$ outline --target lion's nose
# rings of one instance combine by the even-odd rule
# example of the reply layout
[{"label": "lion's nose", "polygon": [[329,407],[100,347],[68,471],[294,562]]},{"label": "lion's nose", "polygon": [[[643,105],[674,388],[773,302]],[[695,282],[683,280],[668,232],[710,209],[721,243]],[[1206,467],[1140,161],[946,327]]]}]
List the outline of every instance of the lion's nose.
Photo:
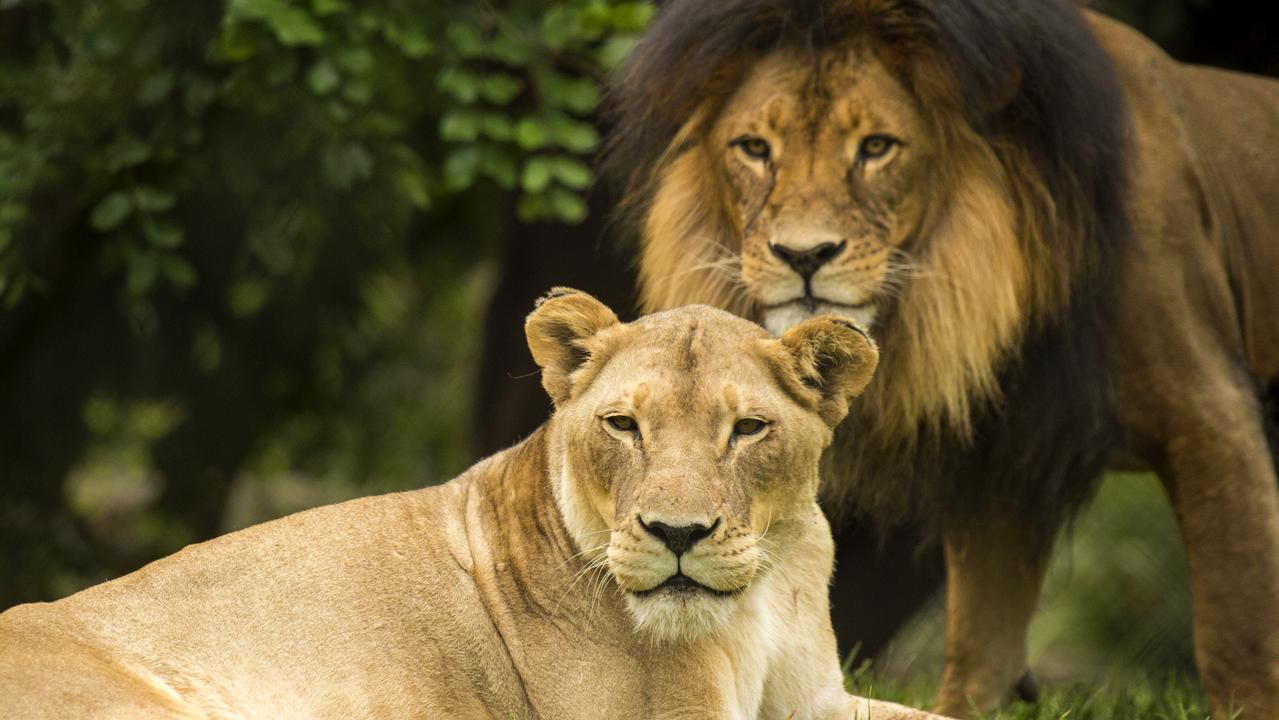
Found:
[{"label": "lion's nose", "polygon": [[840,255],[846,247],[846,241],[835,242],[824,242],[806,249],[796,249],[782,244],[771,244],[770,248],[772,253],[806,279],[810,277],[821,267]]},{"label": "lion's nose", "polygon": [[697,524],[673,525],[658,521],[648,523],[641,517],[638,522],[645,530],[659,539],[677,556],[681,555],[698,542],[713,533],[718,527],[721,519],[716,519],[711,525]]}]

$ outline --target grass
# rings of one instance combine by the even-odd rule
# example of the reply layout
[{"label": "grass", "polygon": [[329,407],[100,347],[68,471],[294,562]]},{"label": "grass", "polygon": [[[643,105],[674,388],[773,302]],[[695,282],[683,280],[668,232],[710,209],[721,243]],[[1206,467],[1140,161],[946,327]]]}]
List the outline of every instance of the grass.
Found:
[{"label": "grass", "polygon": [[[1040,698],[1036,703],[1017,702],[998,712],[980,716],[984,720],[1207,720],[1210,716],[1208,703],[1195,679],[1175,674],[1161,681],[1147,680],[1114,685],[1078,683],[1042,688]],[[877,677],[867,662],[845,674],[849,691],[860,695],[897,702],[914,707],[929,708],[935,698],[936,684],[930,681],[894,681]]]}]

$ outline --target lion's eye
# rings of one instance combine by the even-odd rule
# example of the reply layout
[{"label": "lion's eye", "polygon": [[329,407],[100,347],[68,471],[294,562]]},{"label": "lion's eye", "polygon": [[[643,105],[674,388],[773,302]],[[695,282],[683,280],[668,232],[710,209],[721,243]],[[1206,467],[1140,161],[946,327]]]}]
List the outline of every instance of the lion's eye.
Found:
[{"label": "lion's eye", "polygon": [[733,142],[750,158],[763,161],[768,161],[771,156],[771,148],[768,142],[761,138],[748,136],[740,138]]},{"label": "lion's eye", "polygon": [[864,139],[861,144],[859,150],[859,156],[863,159],[877,159],[882,157],[888,153],[893,147],[897,145],[900,141],[890,136],[884,135],[873,135]]},{"label": "lion's eye", "polygon": [[612,428],[621,432],[635,432],[637,429],[637,424],[634,418],[623,415],[612,415],[606,417],[605,420]]},{"label": "lion's eye", "polygon": [[744,436],[749,436],[757,434],[763,430],[767,425],[766,421],[756,418],[744,418],[737,421],[734,425],[733,431],[735,435]]}]

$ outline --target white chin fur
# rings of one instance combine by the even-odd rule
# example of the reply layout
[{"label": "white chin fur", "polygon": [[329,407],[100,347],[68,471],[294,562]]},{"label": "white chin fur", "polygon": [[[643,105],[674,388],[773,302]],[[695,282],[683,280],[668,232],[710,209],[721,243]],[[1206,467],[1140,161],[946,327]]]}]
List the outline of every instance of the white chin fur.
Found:
[{"label": "white chin fur", "polygon": [[702,592],[681,592],[660,591],[644,597],[628,595],[626,603],[638,629],[658,642],[687,642],[718,633],[726,628],[737,609],[738,601],[736,597],[717,596]]},{"label": "white chin fur", "polygon": [[819,303],[814,311],[810,311],[804,304],[797,302],[764,310],[762,324],[772,335],[779,336],[792,327],[816,315],[830,314],[848,318],[865,330],[869,330],[875,318],[876,313],[873,305],[855,308],[844,306]]}]

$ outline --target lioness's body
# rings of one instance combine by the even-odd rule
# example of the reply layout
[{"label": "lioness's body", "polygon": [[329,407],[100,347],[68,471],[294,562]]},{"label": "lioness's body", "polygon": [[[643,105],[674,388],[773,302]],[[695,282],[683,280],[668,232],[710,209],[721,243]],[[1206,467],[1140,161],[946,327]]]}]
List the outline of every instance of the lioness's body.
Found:
[{"label": "lioness's body", "polygon": [[[1063,0],[727,0],[666,2],[619,85],[618,156],[634,165],[633,204],[644,211],[643,296],[649,311],[696,301],[725,307],[779,332],[819,311],[871,322],[884,354],[876,379],[838,431],[825,465],[827,506],[884,523],[915,522],[943,539],[948,577],[946,669],[937,709],[957,716],[993,709],[1007,700],[1026,663],[1025,635],[1056,532],[1090,496],[1108,462],[1154,468],[1167,487],[1187,548],[1194,606],[1196,660],[1216,717],[1279,718],[1279,482],[1268,436],[1279,419],[1279,81],[1177,63],[1134,30]],[[835,577],[835,597],[857,593]]]},{"label": "lioness's body", "polygon": [[[584,563],[567,560],[576,552],[553,509],[541,431],[520,446],[492,457],[443,487],[356,500],[305,512],[188,548],[145,569],[54,603],[18,606],[0,616],[0,714],[13,718],[70,717],[87,710],[147,709],[158,718],[182,709],[192,716],[337,717],[653,718],[660,710],[688,710],[688,717],[756,717],[754,707],[771,709],[759,717],[815,717],[813,705],[844,697],[831,633],[814,646],[815,631],[782,617],[787,632],[774,634],[775,648],[761,644],[757,618],[743,618],[742,648],[721,642],[672,658],[635,633],[615,594],[578,575]],[[758,591],[761,605],[796,610],[799,618],[826,620],[825,582],[833,551],[815,507],[813,535],[797,555],[812,558]],[[98,661],[110,674],[92,672],[84,663]],[[785,674],[806,667],[796,682]],[[38,684],[51,694],[30,692]]]},{"label": "lioness's body", "polygon": [[[52,603],[17,606],[0,616],[0,717],[29,719],[74,717],[437,718],[847,718],[873,710],[875,718],[922,718],[927,714],[846,696],[829,621],[827,593],[833,550],[828,527],[815,502],[816,453],[810,451],[812,483],[785,486],[789,501],[771,501],[774,542],[771,569],[759,571],[730,601],[738,608],[722,631],[673,640],[640,632],[611,576],[592,572],[587,558],[608,540],[569,531],[557,493],[569,498],[598,482],[621,483],[616,466],[594,468],[604,476],[569,480],[570,468],[592,467],[617,443],[596,429],[593,408],[586,408],[590,427],[579,427],[579,417],[563,410],[524,443],[483,461],[444,486],[359,500],[304,512],[185,549],[129,575]],[[681,488],[668,477],[661,497],[669,512],[706,488]],[[621,349],[619,362],[632,364],[623,375],[648,379],[650,368]],[[592,432],[603,449],[583,457],[590,443],[565,444],[569,436]],[[623,538],[632,563],[642,564],[641,541]],[[580,295],[550,300],[547,305],[585,305]],[[645,387],[663,403],[667,396],[655,377]],[[549,343],[568,343],[557,329]]]}]

